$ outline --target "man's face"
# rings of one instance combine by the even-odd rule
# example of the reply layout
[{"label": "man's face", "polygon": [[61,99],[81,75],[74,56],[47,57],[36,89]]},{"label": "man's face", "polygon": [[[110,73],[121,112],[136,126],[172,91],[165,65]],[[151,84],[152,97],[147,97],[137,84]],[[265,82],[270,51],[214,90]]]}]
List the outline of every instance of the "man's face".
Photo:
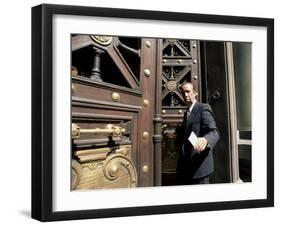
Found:
[{"label": "man's face", "polygon": [[194,93],[193,86],[193,85],[188,83],[184,85],[181,88],[182,94],[185,101],[188,106],[192,105],[192,104],[195,100],[196,95],[197,95],[195,91]]}]

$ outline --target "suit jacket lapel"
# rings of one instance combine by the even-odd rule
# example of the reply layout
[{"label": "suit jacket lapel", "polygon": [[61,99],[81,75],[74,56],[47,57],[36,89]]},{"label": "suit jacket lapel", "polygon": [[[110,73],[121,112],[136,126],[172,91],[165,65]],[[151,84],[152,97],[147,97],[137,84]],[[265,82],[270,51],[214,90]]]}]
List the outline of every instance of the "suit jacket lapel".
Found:
[{"label": "suit jacket lapel", "polygon": [[199,104],[196,100],[196,102],[193,107],[191,112],[190,113],[187,124],[188,125],[193,122],[193,118],[195,117],[198,112],[199,108]]}]

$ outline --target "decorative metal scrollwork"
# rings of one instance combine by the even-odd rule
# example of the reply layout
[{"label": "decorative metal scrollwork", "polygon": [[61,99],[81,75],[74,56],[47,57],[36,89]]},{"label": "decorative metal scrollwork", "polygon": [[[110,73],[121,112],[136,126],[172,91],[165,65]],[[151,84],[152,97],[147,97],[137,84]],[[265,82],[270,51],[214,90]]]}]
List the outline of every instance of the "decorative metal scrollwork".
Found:
[{"label": "decorative metal scrollwork", "polygon": [[120,188],[137,187],[137,174],[136,169],[132,160],[131,159],[131,145],[122,145],[120,146],[111,148],[107,147],[95,149],[77,150],[79,151],[74,152],[75,159],[72,159],[72,190],[77,189],[88,189],[111,188]]},{"label": "decorative metal scrollwork", "polygon": [[193,59],[191,50],[191,46],[192,41],[188,40],[164,39],[163,42],[163,46],[162,48],[163,54],[162,64],[163,62],[162,75],[162,106],[172,107],[177,106],[185,106],[184,100],[180,92],[179,88],[182,83],[186,81],[190,81],[194,78],[192,78],[193,62],[197,59]]},{"label": "decorative metal scrollwork", "polygon": [[103,164],[103,170],[105,178],[111,181],[120,179],[120,183],[123,183],[125,188],[127,186],[132,187],[136,187],[137,183],[137,175],[135,167],[131,160],[125,156],[121,154],[110,154],[106,159]]}]

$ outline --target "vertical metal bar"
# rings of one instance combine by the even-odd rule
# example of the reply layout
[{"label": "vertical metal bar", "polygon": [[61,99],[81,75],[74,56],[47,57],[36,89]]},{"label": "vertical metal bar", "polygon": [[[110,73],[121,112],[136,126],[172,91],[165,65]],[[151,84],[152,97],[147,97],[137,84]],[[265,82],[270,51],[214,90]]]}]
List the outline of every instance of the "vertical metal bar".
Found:
[{"label": "vertical metal bar", "polygon": [[230,127],[229,127],[231,154],[230,152],[231,160],[231,176],[232,182],[239,182],[241,181],[239,177],[239,157],[238,153],[237,134],[237,124],[236,105],[235,84],[234,75],[233,54],[233,47],[231,42],[227,42],[225,43],[226,59],[226,68],[227,74],[226,79],[228,92],[228,102],[229,112],[232,114],[229,114],[229,123]]},{"label": "vertical metal bar", "polygon": [[161,127],[162,123],[161,109],[162,105],[162,100],[161,96],[162,88],[162,39],[158,39],[157,42],[157,46],[156,50],[157,54],[156,67],[156,73],[155,94],[155,104],[154,125],[154,134],[153,138],[154,146],[154,186],[161,186],[162,184],[162,176],[161,178],[162,172],[161,173],[162,164],[162,160],[161,162],[162,156],[162,131]]}]

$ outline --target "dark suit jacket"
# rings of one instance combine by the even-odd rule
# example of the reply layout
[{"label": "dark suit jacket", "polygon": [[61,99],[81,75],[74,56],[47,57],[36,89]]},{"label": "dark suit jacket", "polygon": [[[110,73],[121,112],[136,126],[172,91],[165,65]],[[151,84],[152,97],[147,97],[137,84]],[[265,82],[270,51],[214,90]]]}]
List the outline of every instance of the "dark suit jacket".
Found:
[{"label": "dark suit jacket", "polygon": [[[212,151],[215,145],[219,139],[219,135],[210,105],[196,102],[189,116],[188,120],[186,120],[186,111],[185,113],[181,132],[182,136],[182,148],[179,153],[178,168],[181,177],[189,179],[191,178],[194,179],[202,178],[211,174],[214,170],[214,166],[213,155]],[[206,149],[199,153],[196,152],[188,139],[192,131],[199,137],[205,137],[208,142]]]}]

